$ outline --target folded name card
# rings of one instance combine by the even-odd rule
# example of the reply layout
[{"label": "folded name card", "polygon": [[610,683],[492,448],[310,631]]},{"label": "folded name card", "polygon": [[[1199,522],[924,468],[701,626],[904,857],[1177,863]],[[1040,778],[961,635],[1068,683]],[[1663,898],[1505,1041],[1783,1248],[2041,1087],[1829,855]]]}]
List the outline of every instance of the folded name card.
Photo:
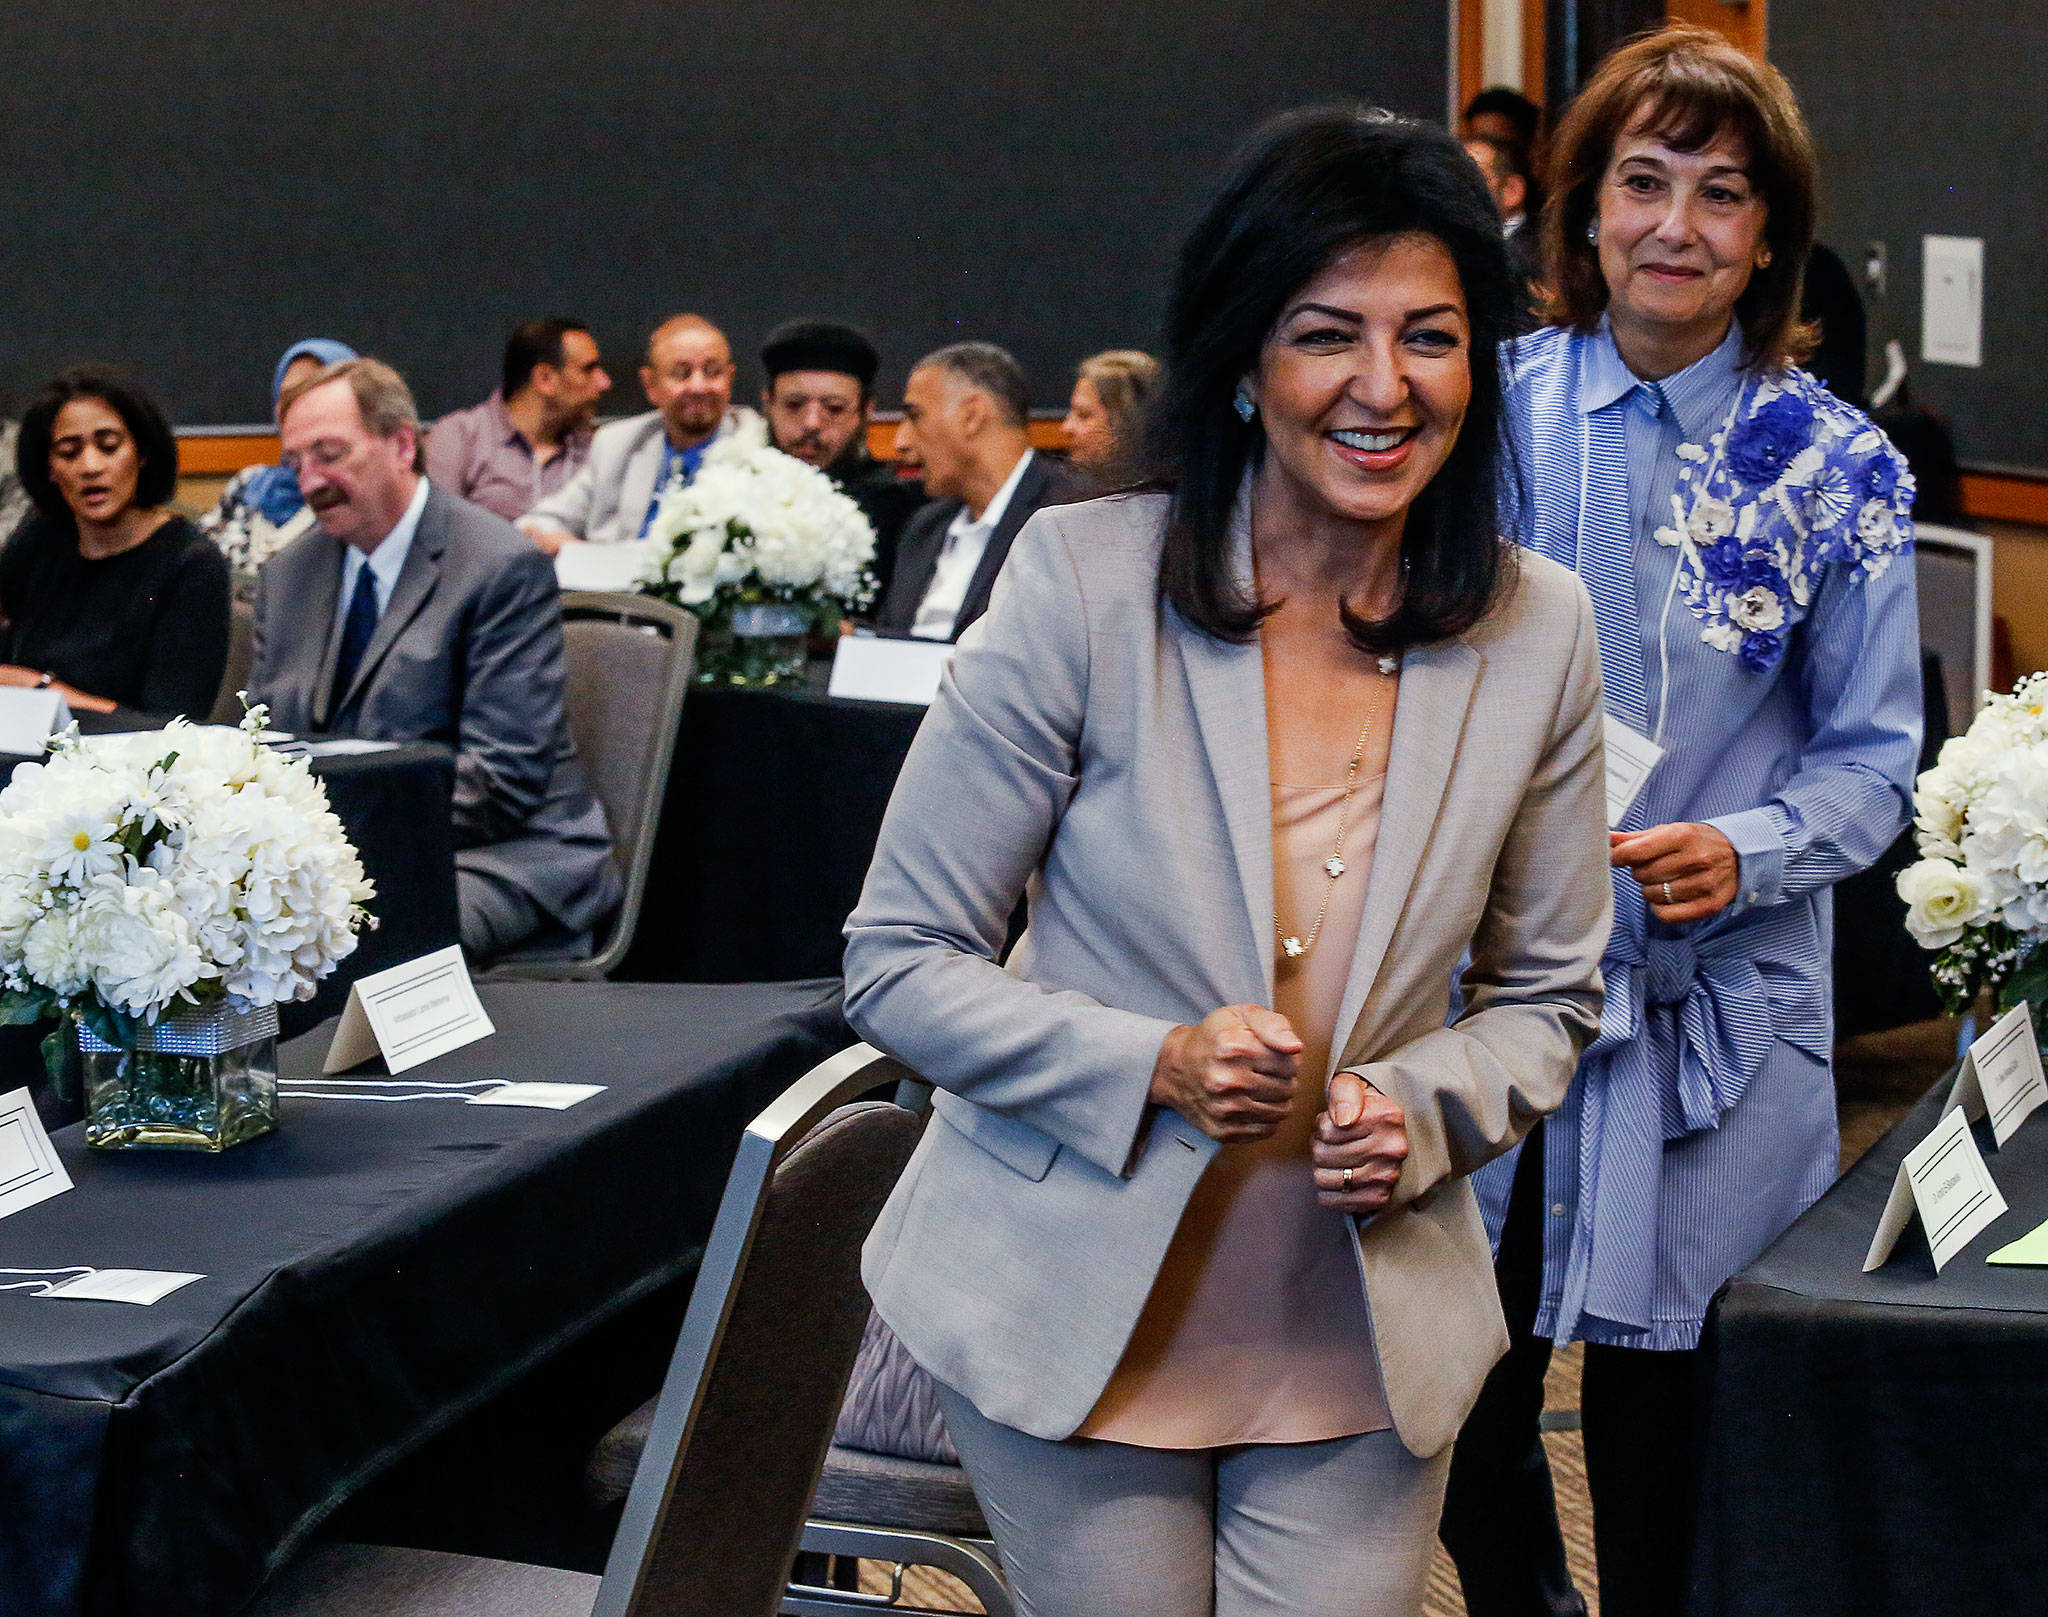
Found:
[{"label": "folded name card", "polygon": [[1989,1117],[1996,1145],[2002,1147],[2031,1113],[2048,1100],[2048,1079],[2044,1074],[2028,1002],[2022,1001],[1971,1045],[1944,1110],[1959,1109],[1973,1122]]},{"label": "folded name card", "polygon": [[1664,754],[1664,749],[1610,714],[1604,716],[1605,777],[1607,820],[1610,830],[1618,827]]},{"label": "folded name card", "polygon": [[0,686],[0,753],[25,756],[41,755],[48,739],[71,723],[71,714],[61,693],[55,689]]},{"label": "folded name card", "polygon": [[1981,1231],[2007,1210],[2004,1199],[1990,1176],[1963,1109],[1946,1109],[1926,1138],[1907,1155],[1900,1168],[1864,1264],[1864,1272],[1874,1271],[1888,1261],[1900,1236],[1917,1211],[1926,1232],[1937,1272]]},{"label": "folded name card", "polygon": [[459,946],[450,946],[406,964],[364,977],[354,983],[322,1069],[328,1073],[339,1072],[381,1053],[390,1072],[395,1075],[489,1035],[495,1031],[476,994]]},{"label": "folded name card", "polygon": [[55,1152],[39,1118],[29,1090],[22,1088],[0,1096],[0,1219],[72,1189],[72,1181]]},{"label": "folded name card", "polygon": [[604,543],[571,540],[562,545],[554,560],[559,588],[566,590],[605,592],[631,591],[636,588],[656,551],[663,548],[659,541],[639,540]]},{"label": "folded name card", "polygon": [[859,634],[842,636],[837,644],[827,692],[830,696],[928,706],[934,700],[956,647],[948,642],[917,639],[896,639]]}]

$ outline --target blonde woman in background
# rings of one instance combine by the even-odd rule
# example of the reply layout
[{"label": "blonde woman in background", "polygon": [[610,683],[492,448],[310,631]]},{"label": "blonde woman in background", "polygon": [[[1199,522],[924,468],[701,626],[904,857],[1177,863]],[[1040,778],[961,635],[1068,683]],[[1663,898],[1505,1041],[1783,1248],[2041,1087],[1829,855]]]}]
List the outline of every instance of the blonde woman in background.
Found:
[{"label": "blonde woman in background", "polygon": [[1125,480],[1135,453],[1142,414],[1158,374],[1158,361],[1138,350],[1108,350],[1081,361],[1063,426],[1071,462],[1106,487]]}]

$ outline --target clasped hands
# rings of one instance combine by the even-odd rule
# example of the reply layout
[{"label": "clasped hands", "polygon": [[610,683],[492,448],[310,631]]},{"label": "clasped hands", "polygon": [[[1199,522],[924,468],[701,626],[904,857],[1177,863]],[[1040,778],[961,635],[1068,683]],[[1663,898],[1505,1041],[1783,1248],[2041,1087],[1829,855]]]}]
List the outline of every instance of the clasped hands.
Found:
[{"label": "clasped hands", "polygon": [[[1255,1004],[1219,1008],[1197,1024],[1175,1027],[1163,1041],[1151,1081],[1149,1100],[1177,1111],[1208,1136],[1226,1145],[1259,1141],[1275,1134],[1291,1111],[1303,1042],[1283,1015]],[[1381,1211],[1390,1200],[1408,1151],[1402,1107],[1350,1072],[1332,1079],[1325,1109],[1317,1118],[1311,1155],[1319,1207],[1366,1216]]]},{"label": "clasped hands", "polygon": [[1610,832],[1610,860],[1613,867],[1626,868],[1639,884],[1652,915],[1660,921],[1675,924],[1707,919],[1725,909],[1739,894],[1740,859],[1730,840],[1714,826],[1682,821],[1624,833]]}]

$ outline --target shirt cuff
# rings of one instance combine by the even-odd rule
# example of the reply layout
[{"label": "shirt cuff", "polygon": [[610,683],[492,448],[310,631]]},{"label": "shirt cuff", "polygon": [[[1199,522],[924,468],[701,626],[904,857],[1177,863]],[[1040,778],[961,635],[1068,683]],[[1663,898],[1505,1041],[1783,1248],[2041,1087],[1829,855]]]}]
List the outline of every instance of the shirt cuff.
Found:
[{"label": "shirt cuff", "polygon": [[1721,832],[1729,840],[1738,857],[1738,893],[1726,914],[1782,903],[1786,849],[1776,821],[1769,808],[1760,808],[1717,817],[1702,822]]}]

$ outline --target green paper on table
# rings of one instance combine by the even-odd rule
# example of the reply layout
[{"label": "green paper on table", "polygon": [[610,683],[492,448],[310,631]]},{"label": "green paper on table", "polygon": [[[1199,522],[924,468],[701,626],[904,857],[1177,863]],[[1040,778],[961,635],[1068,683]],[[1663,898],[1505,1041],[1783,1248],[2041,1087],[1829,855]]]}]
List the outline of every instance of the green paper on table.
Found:
[{"label": "green paper on table", "polygon": [[2012,1266],[2035,1266],[2048,1267],[2048,1222],[2044,1222],[2017,1240],[1989,1254],[1985,1261],[1989,1264]]}]

